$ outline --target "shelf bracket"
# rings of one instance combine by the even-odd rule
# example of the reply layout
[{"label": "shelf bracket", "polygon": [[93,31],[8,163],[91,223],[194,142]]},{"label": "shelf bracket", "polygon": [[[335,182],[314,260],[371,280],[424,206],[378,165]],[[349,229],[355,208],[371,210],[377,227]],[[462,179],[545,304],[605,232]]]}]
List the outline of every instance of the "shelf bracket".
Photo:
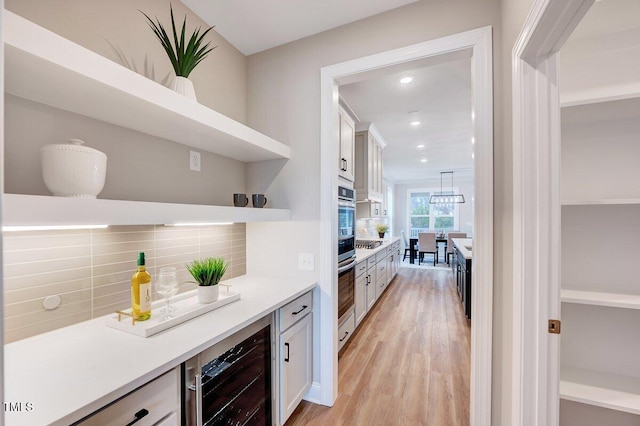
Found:
[{"label": "shelf bracket", "polygon": [[561,332],[561,321],[559,320],[549,319],[548,322],[548,333],[553,334],[560,334]]}]

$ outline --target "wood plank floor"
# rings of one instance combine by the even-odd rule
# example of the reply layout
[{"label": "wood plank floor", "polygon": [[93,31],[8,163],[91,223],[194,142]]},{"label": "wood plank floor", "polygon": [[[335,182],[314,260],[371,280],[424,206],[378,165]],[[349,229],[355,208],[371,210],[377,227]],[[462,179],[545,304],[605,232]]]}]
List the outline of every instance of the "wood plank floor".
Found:
[{"label": "wood plank floor", "polygon": [[333,407],[320,406],[303,401],[287,422],[285,426],[304,425],[386,425],[402,425],[465,426],[469,424],[470,357],[470,326],[463,312],[450,271],[440,270],[400,268],[397,276],[347,344],[339,359],[339,395]]}]

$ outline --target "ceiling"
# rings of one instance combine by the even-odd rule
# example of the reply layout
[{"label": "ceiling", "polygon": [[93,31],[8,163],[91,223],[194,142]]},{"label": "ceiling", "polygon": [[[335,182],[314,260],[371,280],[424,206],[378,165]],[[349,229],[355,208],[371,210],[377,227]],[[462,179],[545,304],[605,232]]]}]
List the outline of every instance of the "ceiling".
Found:
[{"label": "ceiling", "polygon": [[416,0],[287,0],[181,0],[184,4],[211,26],[215,26],[215,31],[245,55],[249,55],[371,16],[415,2]]},{"label": "ceiling", "polygon": [[[472,177],[473,171],[471,68],[471,52],[467,50],[435,57],[428,60],[416,61],[365,74],[350,77],[350,82],[339,81],[340,96],[361,122],[371,122],[377,128],[387,144],[383,152],[384,175],[387,180],[396,183],[417,181],[440,176],[441,171],[456,171],[455,177]],[[412,83],[402,85],[400,79],[406,76],[414,77]],[[409,123],[416,118],[422,123],[416,127]]]}]

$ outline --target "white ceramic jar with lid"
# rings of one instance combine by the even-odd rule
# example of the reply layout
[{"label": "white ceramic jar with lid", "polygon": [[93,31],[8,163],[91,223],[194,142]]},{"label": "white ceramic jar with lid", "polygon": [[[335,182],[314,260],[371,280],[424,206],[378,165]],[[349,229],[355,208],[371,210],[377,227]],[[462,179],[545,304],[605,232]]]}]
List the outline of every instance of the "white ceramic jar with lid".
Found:
[{"label": "white ceramic jar with lid", "polygon": [[41,155],[42,173],[46,187],[56,196],[90,198],[95,198],[104,188],[106,174],[107,156],[102,152],[86,146],[82,146],[84,142],[79,139],[69,139],[69,144],[55,144],[47,145],[41,148]]}]

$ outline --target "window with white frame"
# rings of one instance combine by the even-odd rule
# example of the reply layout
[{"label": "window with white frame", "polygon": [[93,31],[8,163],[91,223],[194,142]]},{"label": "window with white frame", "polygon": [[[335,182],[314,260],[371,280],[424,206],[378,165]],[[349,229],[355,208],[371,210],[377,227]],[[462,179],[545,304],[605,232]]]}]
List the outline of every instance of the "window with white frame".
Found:
[{"label": "window with white frame", "polygon": [[447,231],[459,229],[459,211],[457,203],[428,204],[432,194],[440,194],[440,189],[410,189],[407,194],[408,229],[411,238],[417,238],[420,232],[435,231]]}]

